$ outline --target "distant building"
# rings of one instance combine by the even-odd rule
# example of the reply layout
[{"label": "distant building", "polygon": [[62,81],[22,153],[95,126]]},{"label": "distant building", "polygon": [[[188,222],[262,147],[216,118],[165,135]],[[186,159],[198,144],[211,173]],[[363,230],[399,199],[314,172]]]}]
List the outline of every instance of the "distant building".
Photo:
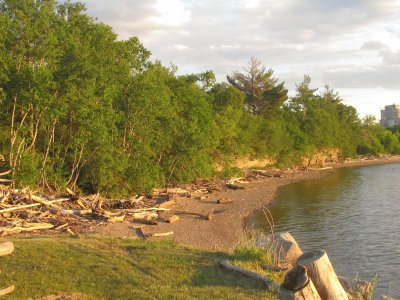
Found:
[{"label": "distant building", "polygon": [[390,128],[400,124],[400,104],[394,104],[392,105],[386,105],[381,111],[381,117],[380,124],[386,128]]}]

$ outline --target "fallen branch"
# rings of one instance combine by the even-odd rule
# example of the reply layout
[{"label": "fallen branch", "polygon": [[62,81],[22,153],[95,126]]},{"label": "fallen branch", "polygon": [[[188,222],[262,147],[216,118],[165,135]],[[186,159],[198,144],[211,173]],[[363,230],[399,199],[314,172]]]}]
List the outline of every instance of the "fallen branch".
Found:
[{"label": "fallen branch", "polygon": [[9,171],[2,172],[1,171],[0,176],[4,176],[9,174],[13,171],[11,170],[7,170]]},{"label": "fallen branch", "polygon": [[279,284],[275,282],[266,276],[260,274],[253,271],[249,270],[236,266],[232,265],[230,262],[226,261],[221,261],[220,264],[223,268],[228,269],[226,270],[237,272],[247,277],[256,279],[261,281],[265,283],[267,286],[271,286],[278,289],[279,288]]},{"label": "fallen branch", "polygon": [[9,287],[5,288],[1,290],[0,291],[0,296],[2,296],[12,292],[13,290],[14,292],[15,287],[16,286],[12,285]]}]

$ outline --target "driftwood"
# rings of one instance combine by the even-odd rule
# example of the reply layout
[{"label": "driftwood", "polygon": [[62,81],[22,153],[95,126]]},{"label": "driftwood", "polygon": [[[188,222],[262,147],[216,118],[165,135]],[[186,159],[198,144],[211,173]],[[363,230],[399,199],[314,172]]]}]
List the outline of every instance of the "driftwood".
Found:
[{"label": "driftwood", "polygon": [[221,267],[222,267],[230,271],[238,272],[239,273],[247,277],[262,281],[263,282],[268,286],[271,286],[278,289],[279,288],[279,284],[271,280],[271,279],[264,275],[262,275],[256,272],[232,265],[230,262],[226,261],[221,261],[220,263]]},{"label": "driftwood", "polygon": [[13,180],[5,179],[1,179],[0,177],[0,183],[9,183],[13,182]]},{"label": "driftwood", "polygon": [[206,216],[206,220],[212,220],[214,217],[214,212],[213,211],[209,212]]},{"label": "driftwood", "polygon": [[9,174],[13,171],[11,170],[7,170],[9,171],[1,172],[0,171],[0,176],[4,176]]},{"label": "driftwood", "polygon": [[171,216],[167,219],[168,224],[169,223],[173,223],[179,220],[180,219],[179,216],[175,215],[173,215]]},{"label": "driftwood", "polygon": [[278,263],[278,264],[287,263],[291,264],[293,266],[295,265],[298,258],[302,255],[302,251],[298,245],[296,241],[291,234],[287,232],[277,233],[273,235],[273,239],[267,247],[268,250],[271,251],[274,261]]},{"label": "driftwood", "polygon": [[158,217],[158,213],[152,211],[146,212],[146,211],[144,212],[132,213],[131,216],[133,220],[150,220],[154,219]]},{"label": "driftwood", "polygon": [[223,198],[219,199],[217,201],[218,204],[227,204],[235,202],[231,199]]},{"label": "driftwood", "polygon": [[348,300],[348,297],[345,291],[339,281],[328,257],[325,251],[321,250],[313,250],[305,253],[298,258],[297,264],[302,265],[307,269],[308,275],[314,284],[322,300],[336,299],[339,300]]},{"label": "driftwood", "polygon": [[0,256],[3,256],[11,254],[14,250],[14,246],[12,242],[4,242],[0,244]]},{"label": "driftwood", "polygon": [[15,287],[16,286],[12,285],[9,287],[5,288],[1,290],[0,291],[0,296],[2,296],[12,292],[13,290],[14,292]]},{"label": "driftwood", "polygon": [[0,227],[0,232],[4,234],[5,233],[25,232],[40,230],[50,229],[54,227],[55,226],[49,223],[27,223],[22,226],[12,227],[13,228],[5,227]]},{"label": "driftwood", "polygon": [[155,233],[147,234],[148,237],[160,237],[169,236],[174,234],[173,231],[168,231],[170,232]]},{"label": "driftwood", "polygon": [[173,200],[168,200],[170,201],[166,201],[158,205],[159,208],[167,208],[175,204],[175,201]]},{"label": "driftwood", "polygon": [[[24,205],[16,206],[8,208],[7,208],[0,210],[0,213],[9,212],[15,211],[32,207],[40,206],[46,204],[40,203],[32,203],[34,204],[30,204]],[[50,204],[50,205],[53,204],[67,201],[70,199],[56,199],[58,200],[48,201],[46,202]]]}]

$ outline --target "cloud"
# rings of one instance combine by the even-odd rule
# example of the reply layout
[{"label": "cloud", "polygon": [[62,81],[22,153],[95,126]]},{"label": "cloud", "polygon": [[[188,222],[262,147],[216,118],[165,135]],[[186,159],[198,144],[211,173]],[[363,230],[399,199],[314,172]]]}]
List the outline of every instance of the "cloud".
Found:
[{"label": "cloud", "polygon": [[394,78],[399,78],[400,52],[400,0],[279,0],[128,0],[115,0],[111,3],[105,0],[82,0],[87,5],[89,14],[112,26],[122,39],[136,35],[152,53],[154,59],[160,59],[166,66],[171,62],[178,67],[179,74],[214,70],[218,80],[224,80],[226,75],[235,70],[241,70],[252,56],[257,57],[265,65],[272,68],[279,79],[285,81],[289,89],[294,89],[296,84],[303,80],[303,74],[309,74],[317,87],[327,83],[336,89],[371,87],[382,87],[400,90],[400,85]]}]

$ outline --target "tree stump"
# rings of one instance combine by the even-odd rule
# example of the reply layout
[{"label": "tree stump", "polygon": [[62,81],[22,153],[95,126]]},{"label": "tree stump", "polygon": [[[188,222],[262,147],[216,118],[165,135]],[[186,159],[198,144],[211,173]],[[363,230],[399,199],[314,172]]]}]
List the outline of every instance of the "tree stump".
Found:
[{"label": "tree stump", "polygon": [[273,259],[279,264],[283,262],[289,263],[293,266],[295,265],[297,260],[303,253],[296,241],[291,234],[287,232],[279,233],[274,234],[272,242],[268,249],[272,252]]},{"label": "tree stump", "polygon": [[307,271],[305,267],[301,265],[297,265],[287,272],[285,276],[284,281],[279,289],[279,295],[282,300],[319,300],[321,299],[313,283],[308,276]]},{"label": "tree stump", "polygon": [[14,246],[12,242],[4,242],[0,244],[0,256],[4,256],[10,254],[14,251]]},{"label": "tree stump", "polygon": [[348,300],[348,296],[340,283],[338,279],[330,261],[325,251],[323,250],[314,250],[305,253],[298,258],[297,264],[304,266],[307,270],[308,275],[313,283],[320,296],[322,300]]}]

